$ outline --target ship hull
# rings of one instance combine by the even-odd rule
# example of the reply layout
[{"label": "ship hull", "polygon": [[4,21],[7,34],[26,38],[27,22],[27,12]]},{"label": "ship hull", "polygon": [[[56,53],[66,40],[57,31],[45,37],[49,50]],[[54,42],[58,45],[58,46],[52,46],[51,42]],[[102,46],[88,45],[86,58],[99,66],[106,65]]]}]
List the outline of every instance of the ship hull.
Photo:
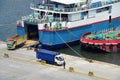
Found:
[{"label": "ship hull", "polygon": [[[116,52],[120,51],[120,39],[114,39],[110,40],[104,39],[105,40],[92,39],[85,37],[91,34],[91,32],[87,32],[89,33],[85,33],[80,40],[81,42],[81,47],[83,48],[87,48],[96,50],[100,50],[106,52],[110,52],[108,53],[112,52]],[[109,32],[111,31],[106,31]]]},{"label": "ship hull", "polygon": [[[62,48],[66,46],[66,44],[73,45],[77,45],[75,44],[79,45],[79,43],[75,43],[81,38],[83,34],[89,31],[94,33],[99,31],[106,30],[109,28],[109,21],[107,20],[105,21],[97,22],[93,24],[88,24],[83,26],[79,26],[69,29],[67,29],[56,31],[40,30],[39,31],[39,39],[40,43],[44,46],[56,46],[51,48]],[[120,21],[120,18],[117,18],[111,21],[113,22],[112,24],[116,22],[117,24],[115,24],[111,27],[114,28],[115,28],[119,26],[120,24],[119,22],[118,24],[117,21]]]},{"label": "ship hull", "polygon": [[78,40],[74,41],[61,44],[50,45],[39,43],[42,45],[41,48],[50,50],[54,50],[61,49],[69,47],[69,49],[72,45],[73,46],[80,44],[80,41]]},{"label": "ship hull", "polygon": [[97,51],[101,52],[99,51],[110,53],[115,52],[113,53],[118,52],[120,51],[120,44],[112,44],[112,43],[109,45],[105,44],[99,45],[84,43],[81,43],[81,48],[83,48],[83,49],[92,51],[95,50],[93,51]]}]

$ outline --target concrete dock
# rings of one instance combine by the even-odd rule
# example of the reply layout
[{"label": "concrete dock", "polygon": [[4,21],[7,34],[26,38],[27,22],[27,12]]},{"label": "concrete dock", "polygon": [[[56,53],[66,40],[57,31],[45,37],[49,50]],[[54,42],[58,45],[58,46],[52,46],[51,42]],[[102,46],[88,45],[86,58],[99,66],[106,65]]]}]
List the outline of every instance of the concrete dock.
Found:
[{"label": "concrete dock", "polygon": [[35,55],[36,55],[34,51],[35,50],[27,50],[26,48],[22,48],[14,50],[7,50],[6,44],[2,42],[0,42],[0,80],[67,80],[65,79],[70,80],[120,80],[120,66],[103,62],[96,61],[90,62],[89,62],[82,58],[68,55],[62,54],[65,59],[66,63],[66,67],[67,68],[63,69],[63,66],[58,66],[50,64],[41,64],[41,62],[37,62]]}]

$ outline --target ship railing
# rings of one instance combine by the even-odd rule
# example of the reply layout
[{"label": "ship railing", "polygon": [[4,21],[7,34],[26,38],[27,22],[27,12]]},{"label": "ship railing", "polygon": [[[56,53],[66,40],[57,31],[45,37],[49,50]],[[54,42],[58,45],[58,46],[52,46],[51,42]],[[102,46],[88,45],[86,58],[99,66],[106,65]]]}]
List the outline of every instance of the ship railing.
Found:
[{"label": "ship railing", "polygon": [[[55,21],[54,19],[53,22],[49,22],[47,20],[41,19],[37,19],[29,17],[28,18],[27,16],[25,21],[29,23],[38,24],[47,24],[47,27],[46,25],[45,30],[53,31],[67,29],[67,28],[64,24],[64,26],[62,26],[64,22],[65,24],[65,21],[63,21],[61,22],[57,20]],[[50,27],[50,23],[52,24]]]},{"label": "ship railing", "polygon": [[[32,18],[27,18],[25,21],[38,24],[41,23],[51,23],[49,21],[45,19],[46,20],[42,19],[38,19]],[[55,22],[60,21],[57,19],[55,20],[52,21]],[[64,22],[66,21],[62,21],[60,22]]]},{"label": "ship railing", "polygon": [[120,2],[120,0],[114,0],[110,3],[109,3],[106,1],[101,2],[101,4],[95,5],[92,6],[91,2],[90,4],[85,4],[83,5],[70,8],[61,8],[63,9],[60,8],[52,7],[47,4],[45,5],[40,4],[36,5],[32,4],[30,5],[31,9],[35,9],[46,10],[60,12],[71,12],[80,11],[84,10],[91,9],[104,6],[107,5],[115,3]]},{"label": "ship railing", "polygon": [[[31,14],[27,16],[23,16],[22,18],[23,22],[24,20],[28,22],[39,23],[46,23],[50,22],[46,17],[46,16],[42,18],[38,17],[35,17],[34,14]],[[60,18],[58,17],[54,17],[52,21],[53,22],[55,22],[60,21]],[[68,21],[67,18],[64,18],[61,20],[61,22]]]},{"label": "ship railing", "polygon": [[[22,18],[23,22],[24,21],[35,23],[39,23],[40,20],[39,19],[35,19],[31,13],[30,15],[26,16],[23,16]],[[24,20],[23,18],[24,17]]]},{"label": "ship railing", "polygon": [[117,39],[110,39],[98,40],[94,40],[88,39],[83,37],[81,40],[86,43],[98,44],[99,45],[109,43],[120,43],[120,39],[115,38]]},{"label": "ship railing", "polygon": [[36,6],[33,4],[31,4],[30,7],[32,9],[38,9],[42,11],[43,9],[43,11],[47,10],[53,12],[51,11],[60,12],[72,12],[76,11],[85,10],[86,8],[80,6],[72,8],[63,8],[65,9],[57,8],[54,7],[52,8],[46,5],[45,7],[45,5],[41,5],[41,4]]}]

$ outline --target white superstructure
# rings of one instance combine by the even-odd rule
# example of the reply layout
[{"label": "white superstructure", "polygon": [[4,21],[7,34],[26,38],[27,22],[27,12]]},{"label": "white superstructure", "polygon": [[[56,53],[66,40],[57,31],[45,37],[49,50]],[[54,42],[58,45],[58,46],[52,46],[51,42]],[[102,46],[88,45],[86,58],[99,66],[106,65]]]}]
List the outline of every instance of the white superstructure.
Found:
[{"label": "white superstructure", "polygon": [[[97,22],[100,22],[105,20],[109,20],[109,16],[111,16],[111,18],[115,18],[120,16],[120,11],[119,6],[120,8],[120,4],[119,0],[95,0],[87,1],[90,3],[86,4],[87,3],[83,0],[75,0],[77,1],[73,0],[50,0],[53,2],[49,3],[43,4],[35,6],[36,5],[32,5],[31,8],[36,12],[32,15],[35,15],[37,12],[39,15],[40,16],[36,16],[34,19],[33,17],[30,19],[38,21],[38,24],[45,25],[47,22],[47,25],[53,28],[54,26],[55,28],[56,20],[61,22],[63,28],[64,27],[73,28],[73,27],[85,25],[90,24]],[[45,22],[47,19],[48,18],[47,15],[53,15],[52,24],[48,22],[51,22],[49,21]],[[38,19],[42,16],[44,18],[40,19]],[[42,27],[38,29],[43,29]],[[56,15],[58,16],[53,16]]]}]

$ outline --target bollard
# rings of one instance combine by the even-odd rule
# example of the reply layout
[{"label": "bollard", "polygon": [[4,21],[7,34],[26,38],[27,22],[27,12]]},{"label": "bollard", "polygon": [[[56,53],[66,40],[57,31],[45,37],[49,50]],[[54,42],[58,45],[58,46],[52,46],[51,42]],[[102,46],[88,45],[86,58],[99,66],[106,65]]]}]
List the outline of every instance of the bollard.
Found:
[{"label": "bollard", "polygon": [[32,50],[32,47],[29,47],[30,50]]},{"label": "bollard", "polygon": [[42,60],[41,63],[42,65],[46,65],[46,61],[44,60]]},{"label": "bollard", "polygon": [[91,63],[93,63],[93,60],[91,59],[87,60]]},{"label": "bollard", "polygon": [[94,73],[93,72],[89,72],[88,75],[90,76],[94,76]]},{"label": "bollard", "polygon": [[4,57],[7,58],[9,58],[9,55],[6,53],[4,53]]},{"label": "bollard", "polygon": [[73,67],[69,67],[69,72],[74,72],[74,68]]},{"label": "bollard", "polygon": [[27,47],[27,50],[29,50],[29,47]]},{"label": "bollard", "polygon": [[89,63],[93,63],[93,60],[91,59],[86,59]]}]

